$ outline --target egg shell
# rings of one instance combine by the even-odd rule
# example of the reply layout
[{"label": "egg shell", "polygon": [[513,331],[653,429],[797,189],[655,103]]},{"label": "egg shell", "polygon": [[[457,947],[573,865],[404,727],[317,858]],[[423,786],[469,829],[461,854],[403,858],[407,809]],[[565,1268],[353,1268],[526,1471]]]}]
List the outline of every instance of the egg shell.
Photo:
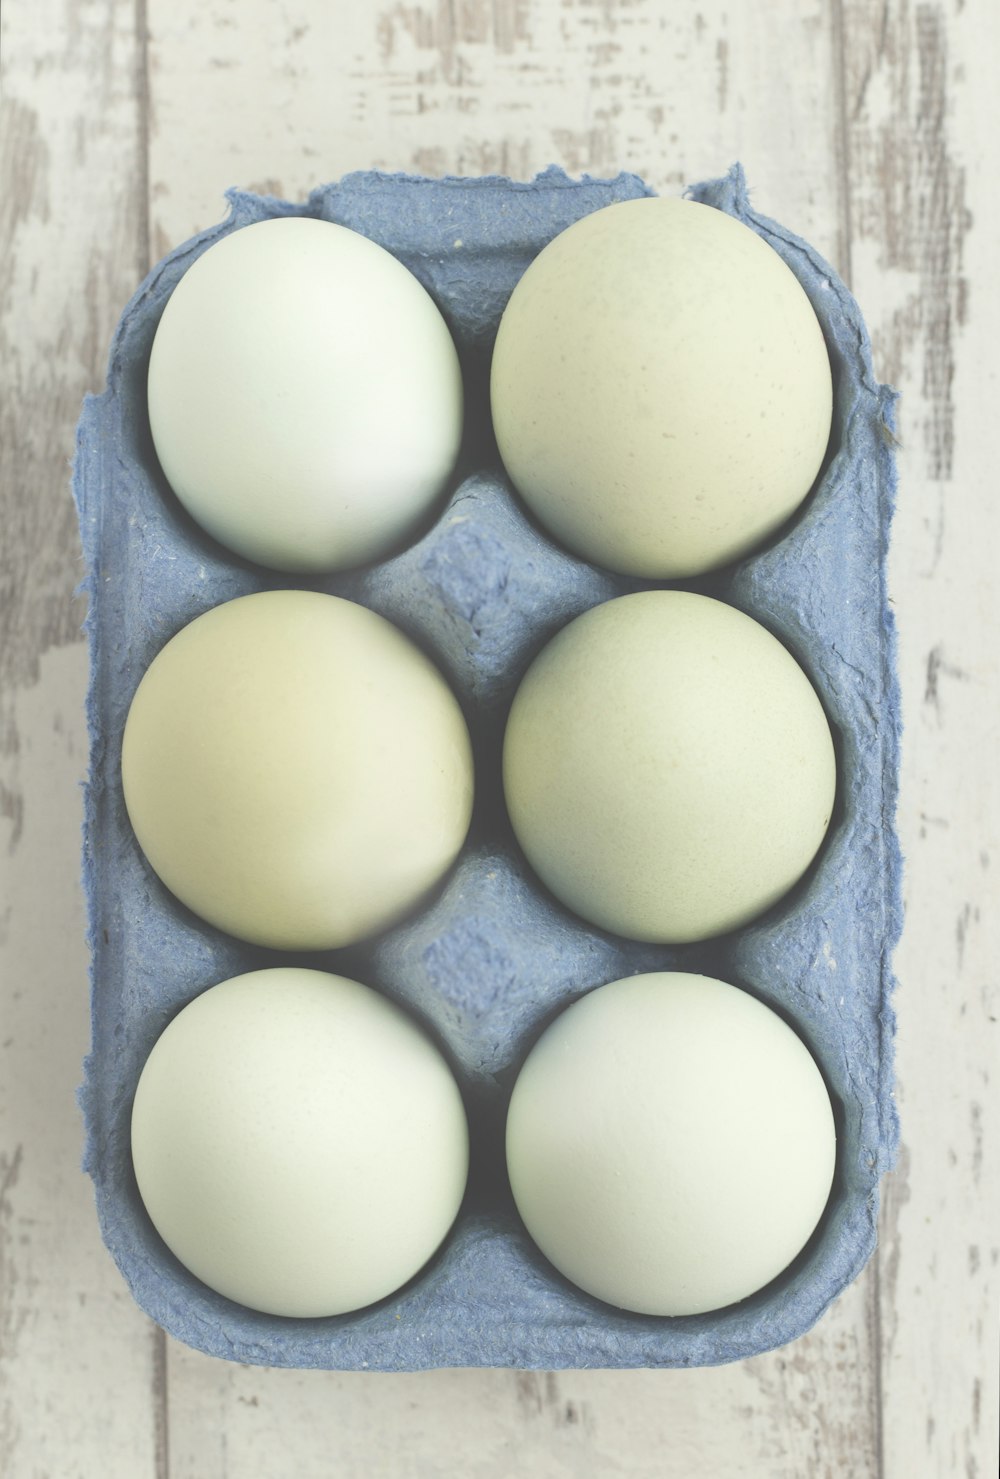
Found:
[{"label": "egg shell", "polygon": [[836,781],[833,742],[821,704],[800,666],[766,628],[725,603],[689,591],[641,591],[592,608],[560,631],[538,656],[519,686],[506,726],[503,759],[505,795],[514,833],[534,869],[556,896],[585,919],[630,938],[676,944],[702,940],[733,930],[762,915],[797,883],[819,850],[832,815]]},{"label": "egg shell", "polygon": [[432,1257],[454,1219],[464,1194],[468,1165],[468,1130],[459,1089],[440,1051],[412,1019],[381,994],[343,976],[284,966],[231,978],[202,992],[169,1023],[143,1066],[130,1117],[132,1154],[140,1196],[163,1240],[188,1269],[213,1288],[252,1309],[288,1317],[319,1318],[356,1310],[396,1292]]},{"label": "egg shell", "polygon": [[[390,254],[358,232],[315,218],[290,216],[255,222],[220,239],[194,261],[174,289],[157,329],[150,358],[148,392],[150,426],[159,460],[173,491],[200,524],[235,554],[288,572],[344,569],[384,557],[421,527],[444,491],[462,439],[462,383],[456,350],[442,316],[420,283]],[[394,426],[389,439],[378,433],[387,420]]]},{"label": "egg shell", "polygon": [[293,951],[344,947],[398,922],[430,893],[455,861],[469,827],[473,793],[472,751],[461,708],[435,666],[396,626],[361,605],[322,593],[292,590],[255,593],[215,607],[186,626],[163,648],[144,675],[130,708],[122,743],[122,784],[131,823],[147,859],[170,889],[203,919],[252,943]]},{"label": "egg shell", "polygon": [[808,493],[824,459],[830,431],[832,394],[830,366],[819,323],[796,277],[760,236],[736,219],[692,200],[656,198],[619,203],[588,216],[557,237],[536,259],[516,287],[501,322],[492,363],[491,398],[499,451],[514,484],[546,528],[581,556],[616,570],[659,580],[698,575],[744,556],[780,527]]},{"label": "egg shell", "polygon": [[[81,1096],[102,1233],[140,1305],[180,1340],[226,1359],[295,1367],[406,1370],[440,1366],[679,1367],[741,1359],[802,1334],[858,1272],[874,1247],[880,1176],[891,1163],[898,1133],[892,1094],[891,950],[900,926],[898,857],[893,829],[899,705],[883,562],[893,493],[893,392],[875,382],[861,311],[825,261],[785,228],[751,212],[740,170],[693,191],[761,232],[803,283],[823,328],[834,371],[834,437],[819,483],[784,539],[700,588],[763,621],[790,649],[819,691],[834,731],[842,789],[827,842],[807,882],[766,919],[718,942],[678,949],[637,945],[582,925],[537,885],[510,837],[499,788],[500,735],[513,691],[536,651],[573,615],[635,586],[579,561],[541,535],[504,480],[488,425],[488,375],[493,340],[504,305],[525,267],[560,229],[601,205],[650,193],[635,176],[575,181],[555,169],[526,184],[495,178],[435,181],[363,173],[324,187],[299,206],[234,193],[229,218],[159,262],[126,310],[112,345],[108,391],[84,405],[75,474],[89,592],[91,769],[87,795],[85,861],[92,953],[93,1043]],[[280,960],[206,927],[174,902],[141,858],[123,810],[117,754],[128,704],[146,666],[174,632],[212,604],[289,582],[228,557],[183,514],[160,474],[145,421],[145,374],[157,318],[184,269],[211,241],[247,222],[287,213],[318,215],[365,231],[411,267],[440,306],[459,347],[466,387],[467,432],[454,495],[431,532],[397,557],[363,572],[307,584],[361,601],[398,623],[432,653],[465,705],[476,754],[479,786],[472,831],[450,881],[422,912],[363,947],[302,961],[376,985],[428,1023],[449,1051],[469,1109],[472,1153],[469,1191],[451,1236],[417,1281],[372,1311],[309,1323],[256,1314],[206,1290],[167,1253],[142,1208],[131,1171],[127,1115],[142,1063],[163,1026],[180,1007],[215,981]],[[588,989],[641,970],[682,968],[739,984],[786,1015],[817,1058],[832,1093],[840,1150],[830,1206],[806,1253],[773,1285],[721,1314],[664,1319],[612,1311],[556,1276],[518,1221],[503,1172],[503,1116],[517,1068],[553,1013]]]},{"label": "egg shell", "polygon": [[558,1269],[579,1287],[617,1307],[655,1315],[681,1316],[715,1311],[747,1298],[780,1274],[804,1248],[824,1211],[836,1163],[833,1111],[821,1073],[800,1039],[779,1016],[744,991],[699,974],[652,972],[610,983],[576,1001],[549,1025],[517,1075],[506,1124],[506,1157],[514,1198],[532,1236]]}]

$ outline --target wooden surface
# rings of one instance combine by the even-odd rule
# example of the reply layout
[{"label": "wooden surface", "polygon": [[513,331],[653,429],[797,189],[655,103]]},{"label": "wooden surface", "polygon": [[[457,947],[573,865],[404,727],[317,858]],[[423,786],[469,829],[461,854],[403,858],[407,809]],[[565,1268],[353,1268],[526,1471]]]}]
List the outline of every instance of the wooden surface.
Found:
[{"label": "wooden surface", "polygon": [[[993,1475],[997,1466],[997,912],[998,830],[997,431],[996,140],[1000,135],[1000,6],[989,0],[315,0],[3,0],[0,16],[0,1401],[0,1474],[9,1479],[138,1479],[580,1476],[908,1479]],[[877,374],[901,388],[900,498],[890,564],[906,725],[898,827],[907,858],[905,935],[896,957],[902,1155],[884,1187],[880,1248],[864,1274],[809,1335],[784,1350],[730,1367],[686,1373],[446,1371],[392,1377],[268,1371],[212,1361],[165,1338],[133,1305],[98,1236],[74,1096],[89,1035],[83,915],[77,879],[86,664],[74,587],[81,567],[67,480],[80,397],[102,385],[108,341],[119,311],[152,260],[223,213],[222,190],[232,183],[293,196],[358,166],[527,176],[551,162],[600,175],[633,168],[664,193],[721,171],[741,158],[759,207],[810,239],[851,283],[872,328]]]}]

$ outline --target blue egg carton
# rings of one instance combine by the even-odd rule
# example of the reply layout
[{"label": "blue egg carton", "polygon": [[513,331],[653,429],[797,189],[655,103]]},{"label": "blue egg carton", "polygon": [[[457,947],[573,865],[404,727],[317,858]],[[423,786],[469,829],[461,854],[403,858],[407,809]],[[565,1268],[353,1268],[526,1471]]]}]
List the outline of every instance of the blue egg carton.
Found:
[{"label": "blue egg carton", "polygon": [[[840,794],[823,853],[795,891],[752,927],[697,945],[664,948],[613,937],[578,920],[545,892],[515,844],[503,805],[499,761],[505,712],[528,662],[555,631],[589,606],[649,585],[590,566],[557,547],[531,519],[506,480],[491,431],[488,388],[491,348],[505,302],[527,265],[553,236],[590,211],[653,192],[636,176],[573,180],[553,167],[530,182],[357,173],[316,190],[303,205],[232,191],[228,219],[178,248],[154,268],[125,310],[111,349],[107,391],[83,405],[73,483],[85,553],[91,671],[88,707],[91,753],[83,849],[92,960],[92,1044],[80,1095],[102,1235],[140,1306],[175,1337],[211,1355],[272,1366],[398,1370],[444,1367],[675,1367],[730,1362],[782,1344],[805,1332],[859,1271],[874,1248],[880,1177],[893,1160],[898,1133],[892,1090],[891,952],[900,928],[899,854],[893,825],[899,728],[893,633],[884,567],[894,490],[893,392],[874,380],[867,333],[857,305],[831,268],[800,238],[751,210],[741,168],[687,193],[740,219],[775,248],[803,285],[823,327],[834,371],[834,424],[829,453],[814,491],[787,527],[751,558],[705,579],[671,583],[728,600],[773,630],[806,669],[824,702],[837,743]],[[403,627],[441,666],[464,705],[477,755],[477,802],[471,834],[455,868],[424,910],[361,947],[293,957],[247,945],[206,925],[167,892],[145,862],[127,821],[120,781],[120,744],[131,696],[154,655],[181,627],[211,606],[249,592],[296,585],[362,601]],[[157,1236],[138,1197],[128,1144],[132,1096],[147,1053],[172,1016],[203,989],[236,973],[289,960],[349,975],[377,987],[409,1009],[444,1047],[464,1092],[473,1140],[470,1185],[454,1229],[431,1263],[397,1294],[356,1314],[293,1320],[249,1311],[206,1288],[182,1267]],[[616,1310],[571,1286],[534,1247],[516,1214],[505,1176],[502,1135],[509,1092],[527,1050],[555,1013],[592,987],[647,969],[695,970],[744,986],[792,1022],[818,1060],[830,1089],[838,1128],[838,1166],[828,1208],[810,1243],[786,1273],[745,1302],[708,1315],[654,1318]],[[169,293],[196,257],[228,231],[277,215],[310,215],[348,226],[379,242],[416,274],[440,307],[460,349],[466,388],[466,431],[459,464],[434,522],[401,554],[362,571],[301,581],[251,565],[223,550],[189,520],[162,477],[151,443],[144,387],[152,338]]]}]

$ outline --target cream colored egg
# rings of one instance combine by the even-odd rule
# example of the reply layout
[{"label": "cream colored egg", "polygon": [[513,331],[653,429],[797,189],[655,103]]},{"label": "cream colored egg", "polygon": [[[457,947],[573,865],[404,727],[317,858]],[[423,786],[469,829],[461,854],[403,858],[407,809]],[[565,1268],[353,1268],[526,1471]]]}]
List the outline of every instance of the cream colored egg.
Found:
[{"label": "cream colored egg", "polygon": [[684,591],[649,591],[612,600],[576,618],[543,649],[518,688],[505,733],[503,767],[506,801],[516,836],[534,869],[559,899],[586,919],[624,936],[659,942],[692,942],[742,926],[776,903],[807,870],[826,834],[834,802],[836,773],[832,736],[821,704],[807,677],[784,646],[758,623],[724,603]]},{"label": "cream colored egg", "polygon": [[499,450],[513,483],[544,526],[569,549],[606,568],[652,578],[678,578],[721,566],[747,553],[780,527],[808,493],[822,464],[830,433],[832,404],[831,368],[819,323],[802,287],[778,255],[756,233],[720,210],[686,200],[650,198],[614,204],[583,218],[554,239],[530,265],[512,294],[500,326],[492,366],[492,411]]},{"label": "cream colored egg", "polygon": [[439,310],[418,280],[384,248],[346,227],[310,218],[287,217],[258,222],[225,235],[191,264],[166,304],[153,344],[148,377],[149,416],[155,448],[168,482],[196,521],[228,548],[263,565],[291,571],[342,569],[378,559],[418,531],[444,488],[459,448],[464,397],[456,349]]},{"label": "cream colored egg", "polygon": [[239,976],[208,989],[179,1013],[155,1044],[139,1079],[131,1119],[132,1154],[140,1196],[157,1231],[178,1259],[210,1288],[255,1310],[291,1317],[329,1316],[360,1308],[392,1293],[419,1271],[443,1241],[460,1207],[468,1168],[468,1132],[458,1085],[438,1049],[408,1015],[367,987],[339,976],[286,967]]},{"label": "cream colored egg", "polygon": [[515,1201],[532,1239],[566,1277],[594,1296],[626,1309],[654,1315],[687,1315],[716,1310],[748,1297],[780,1274],[803,1248],[821,1217],[831,1188],[836,1152],[834,1118],[823,1078],[807,1047],[779,1016],[751,996],[723,982],[697,975],[652,973],[614,982],[580,999],[550,1025],[528,1057],[515,1084],[507,1122],[507,1164]]},{"label": "cream colored egg", "polygon": [[155,658],[134,695],[123,736],[122,779],[128,815],[147,860],[170,890],[201,917],[241,938],[280,949],[326,949],[349,944],[392,923],[417,904],[454,862],[468,830],[474,788],[470,739],[459,705],[435,666],[392,624],[364,607],[326,594],[273,590],[216,606],[181,630]]}]

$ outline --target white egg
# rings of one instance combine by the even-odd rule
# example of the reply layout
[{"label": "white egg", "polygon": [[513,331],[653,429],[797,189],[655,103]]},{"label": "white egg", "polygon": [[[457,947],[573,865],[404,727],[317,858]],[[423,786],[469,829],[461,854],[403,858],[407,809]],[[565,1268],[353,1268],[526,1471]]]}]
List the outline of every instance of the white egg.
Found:
[{"label": "white egg", "polygon": [[154,659],[134,695],[122,742],[122,781],[129,818],[148,861],[167,887],[201,917],[243,939],[278,949],[323,949],[346,945],[387,926],[420,902],[456,859],[470,823],[474,768],[469,735],[457,700],[432,662],[388,620],[352,602],[311,591],[271,591],[239,598],[212,609],[181,630]]},{"label": "white egg", "polygon": [[447,1235],[463,1197],[468,1167],[468,1134],[462,1100],[453,1075],[433,1042],[398,1007],[357,982],[321,972],[284,967],[235,977],[209,989],[182,1010],[156,1042],[139,1079],[131,1119],[132,1155],[140,1196],[158,1233],[180,1261],[210,1288],[257,1311],[296,1317],[328,1316],[358,1309],[392,1293],[419,1271]]},{"label": "white egg", "polygon": [[819,1222],[831,1188],[836,1152],[833,1112],[823,1078],[807,1047],[779,1016],[749,995],[718,980],[690,974],[652,973],[614,982],[580,999],[553,1022],[530,1053],[515,1084],[507,1122],[507,1162],[514,1198],[529,1233],[554,1266],[585,1291],[618,1307],[653,1315],[685,1315],[713,1311],[748,1297],[782,1272],[801,1250]]},{"label": "white egg", "polygon": [[505,733],[503,764],[505,796],[514,831],[531,865],[557,897],[584,918],[621,935],[649,941],[686,943],[742,926],[778,901],[808,868],[827,831],[834,801],[836,770],[832,738],[824,710],[808,679],[786,648],[757,622],[722,602],[680,591],[649,591],[618,598],[584,613],[555,636],[530,667],[515,696]]},{"label": "white egg", "polygon": [[158,457],[171,488],[198,523],[229,549],[263,565],[290,571],[343,569],[381,558],[420,528],[444,488],[456,458],[462,431],[463,395],[458,357],[448,328],[429,294],[406,268],[378,244],[344,227],[311,218],[287,217],[255,223],[222,237],[190,265],[169,299],[153,343],[148,379],[149,423]]},{"label": "white egg", "polygon": [[756,233],[720,210],[684,200],[651,198],[614,204],[587,216],[556,237],[531,264],[513,292],[500,325],[492,366],[492,412],[499,450],[512,481],[542,524],[571,550],[606,568],[652,578],[676,578],[718,567],[747,553],[782,525],[809,491],[821,466],[831,429],[832,374],[819,322],[800,283],[778,255]]}]

